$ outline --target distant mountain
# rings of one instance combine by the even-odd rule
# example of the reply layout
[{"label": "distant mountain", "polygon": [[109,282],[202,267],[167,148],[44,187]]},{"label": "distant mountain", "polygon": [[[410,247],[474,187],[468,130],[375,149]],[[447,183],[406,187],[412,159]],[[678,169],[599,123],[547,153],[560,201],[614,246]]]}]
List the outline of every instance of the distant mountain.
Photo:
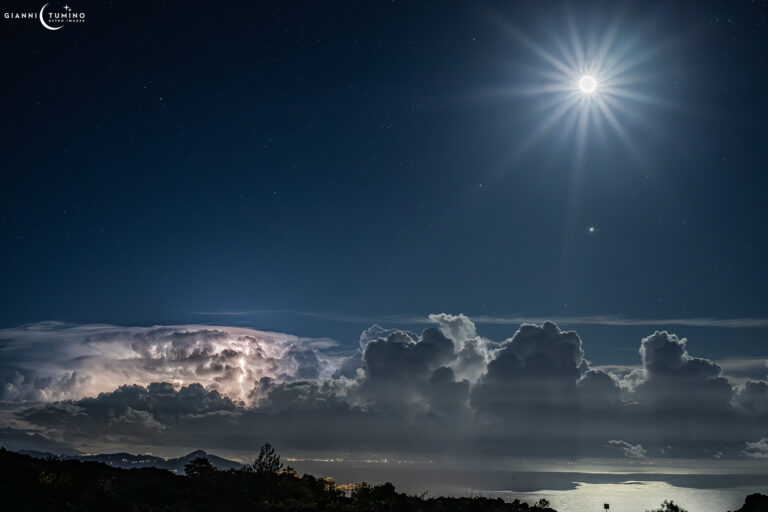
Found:
[{"label": "distant mountain", "polygon": [[0,428],[0,445],[8,450],[19,452],[24,449],[46,454],[51,453],[63,454],[72,456],[81,454],[81,452],[61,443],[45,438],[35,431],[26,429]]},{"label": "distant mountain", "polygon": [[199,450],[194,451],[182,457],[167,459],[150,455],[135,455],[127,453],[100,454],[92,455],[57,455],[50,453],[31,450],[19,450],[20,453],[40,459],[45,459],[49,457],[58,458],[62,460],[72,460],[101,462],[110,466],[123,469],[150,467],[168,470],[177,474],[184,474],[184,466],[189,462],[200,457],[206,458],[217,470],[240,469],[242,464]]},{"label": "distant mountain", "polygon": [[197,450],[184,456],[176,459],[169,459],[168,462],[174,461],[174,463],[180,464],[180,469],[179,473],[183,473],[184,465],[199,457],[207,458],[210,463],[218,470],[236,469],[240,469],[243,465],[237,462],[222,458],[212,454],[209,454],[202,450]]}]

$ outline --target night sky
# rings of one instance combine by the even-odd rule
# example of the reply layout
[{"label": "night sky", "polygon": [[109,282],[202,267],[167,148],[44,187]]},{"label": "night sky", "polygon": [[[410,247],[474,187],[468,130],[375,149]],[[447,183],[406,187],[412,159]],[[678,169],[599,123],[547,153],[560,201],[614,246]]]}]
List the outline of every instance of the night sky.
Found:
[{"label": "night sky", "polygon": [[[634,39],[632,53],[657,52],[636,70],[659,105],[625,101],[642,119],[624,126],[639,160],[614,136],[602,142],[588,132],[584,161],[577,167],[572,134],[559,126],[519,155],[513,154],[516,142],[537,128],[537,112],[528,98],[503,93],[505,88],[537,84],[529,68],[538,58],[508,33],[516,28],[545,47],[565,31],[567,10],[559,3],[315,3],[258,2],[251,5],[155,6],[89,4],[87,23],[50,33],[34,23],[5,21],[2,64],[3,178],[0,225],[3,249],[0,320],[6,326],[49,319],[136,324],[187,322],[194,312],[265,310],[307,311],[372,317],[445,311],[479,315],[568,316],[614,314],[649,318],[762,316],[768,303],[764,266],[768,253],[764,225],[766,88],[766,7],[758,3],[648,3],[626,7],[623,30]],[[606,27],[620,9],[580,4],[569,8],[582,31]]]},{"label": "night sky", "polygon": [[[458,434],[434,418],[450,417],[476,434],[478,450],[502,441],[502,431],[467,418],[486,417],[523,429],[511,410],[556,410],[541,432],[553,454],[602,454],[607,449],[626,456],[768,457],[768,391],[765,342],[768,331],[766,119],[768,112],[768,5],[764,2],[258,2],[197,3],[77,2],[87,21],[46,31],[37,20],[1,19],[0,142],[0,377],[4,402],[26,407],[0,421],[0,438],[29,429],[63,428],[56,441],[92,450],[105,411],[77,401],[100,392],[116,404],[132,393],[214,405],[262,426],[260,403],[277,418],[307,418],[317,434],[338,431],[324,407],[339,406],[376,434],[376,449],[449,451],[444,446]],[[111,439],[117,445],[240,448],[216,443],[209,423],[187,427],[196,437],[172,438],[129,429]],[[602,58],[597,90],[590,97],[556,78],[582,50],[588,63]],[[606,412],[606,424],[588,425],[574,450],[573,436],[554,427],[571,421],[571,404]],[[681,426],[654,424],[672,406],[712,429],[674,438]],[[370,440],[357,430],[343,438],[316,436],[317,449],[364,449]],[[281,446],[304,447],[301,435],[278,421],[262,428]],[[397,414],[423,419],[438,434],[426,441],[394,420]],[[93,425],[62,419],[66,404],[85,408]],[[147,414],[172,430],[173,420],[155,401]],[[572,116],[552,117],[560,101],[572,101]],[[525,447],[504,441],[500,451],[523,453]],[[142,391],[118,385],[161,383]],[[536,383],[559,390],[555,402]],[[530,392],[505,398],[509,386]],[[31,9],[20,1],[2,12]],[[240,354],[228,360],[222,346]]]}]

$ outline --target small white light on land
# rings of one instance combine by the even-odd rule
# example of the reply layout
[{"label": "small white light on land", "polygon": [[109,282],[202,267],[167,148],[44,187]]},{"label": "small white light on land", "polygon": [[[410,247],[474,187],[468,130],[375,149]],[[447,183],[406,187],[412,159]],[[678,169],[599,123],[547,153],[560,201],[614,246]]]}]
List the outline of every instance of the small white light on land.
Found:
[{"label": "small white light on land", "polygon": [[595,91],[597,87],[597,81],[593,76],[589,75],[585,75],[580,78],[578,83],[579,89],[584,93],[589,94]]}]

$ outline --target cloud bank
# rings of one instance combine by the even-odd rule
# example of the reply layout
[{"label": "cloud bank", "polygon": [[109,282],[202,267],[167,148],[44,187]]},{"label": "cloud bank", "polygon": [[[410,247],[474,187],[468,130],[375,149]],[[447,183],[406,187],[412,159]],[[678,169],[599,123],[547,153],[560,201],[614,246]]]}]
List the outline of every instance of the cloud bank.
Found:
[{"label": "cloud bank", "polygon": [[417,333],[373,326],[362,333],[358,349],[346,359],[327,356],[329,344],[276,333],[226,327],[185,326],[141,328],[39,324],[1,332],[3,399],[16,405],[4,413],[7,436],[11,423],[52,441],[86,449],[95,444],[204,447],[208,449],[254,450],[267,439],[287,450],[345,450],[440,453],[492,453],[500,455],[553,456],[764,458],[768,432],[768,382],[750,379],[740,386],[726,379],[717,363],[689,354],[687,340],[661,330],[640,340],[640,368],[619,372],[590,367],[580,335],[560,329],[555,323],[523,324],[508,340],[494,341],[478,335],[475,324],[464,315],[430,315],[435,325]]}]

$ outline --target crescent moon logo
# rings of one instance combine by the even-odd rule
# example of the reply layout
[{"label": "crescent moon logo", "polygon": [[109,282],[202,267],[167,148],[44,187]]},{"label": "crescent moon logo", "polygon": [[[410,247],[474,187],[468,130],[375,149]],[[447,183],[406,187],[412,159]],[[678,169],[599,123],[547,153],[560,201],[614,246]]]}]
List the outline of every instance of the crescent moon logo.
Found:
[{"label": "crescent moon logo", "polygon": [[53,31],[61,29],[63,25],[57,27],[53,27],[47,24],[44,19],[44,9],[47,7],[48,3],[46,3],[41,9],[39,15],[39,17],[40,21],[44,28],[48,29]]}]

